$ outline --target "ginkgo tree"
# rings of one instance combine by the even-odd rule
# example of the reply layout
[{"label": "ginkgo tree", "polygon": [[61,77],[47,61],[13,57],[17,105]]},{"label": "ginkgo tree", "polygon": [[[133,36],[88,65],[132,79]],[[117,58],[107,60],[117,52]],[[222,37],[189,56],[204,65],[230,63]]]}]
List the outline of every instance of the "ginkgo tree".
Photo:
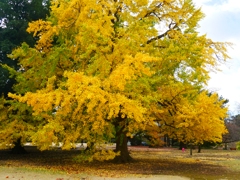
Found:
[{"label": "ginkgo tree", "polygon": [[204,143],[204,141],[211,142],[222,142],[222,135],[226,133],[227,131],[224,124],[224,120],[227,116],[227,108],[225,105],[226,99],[219,99],[218,94],[214,93],[212,94],[204,91],[197,93],[187,93],[181,92],[181,94],[175,90],[174,92],[171,92],[171,101],[167,101],[160,103],[159,102],[160,106],[165,106],[163,112],[158,113],[156,110],[155,113],[156,117],[161,130],[171,138],[177,139],[180,142],[184,142],[185,144],[196,145],[200,145]]},{"label": "ginkgo tree", "polygon": [[[115,158],[121,162],[128,162],[131,158],[127,149],[127,138],[140,131],[144,130],[148,127],[154,127],[157,119],[156,113],[164,118],[168,106],[160,106],[161,103],[169,103],[171,92],[180,90],[186,95],[185,99],[190,100],[188,93],[199,92],[207,82],[209,78],[208,74],[211,69],[217,67],[219,61],[227,59],[226,48],[227,43],[215,42],[203,35],[200,36],[196,30],[198,23],[203,17],[201,10],[196,8],[191,0],[100,0],[51,0],[51,14],[47,20],[38,20],[29,24],[28,32],[39,38],[35,48],[31,48],[25,43],[8,56],[18,61],[22,71],[11,71],[16,77],[18,83],[15,87],[16,94],[9,94],[10,97],[15,99],[21,103],[25,103],[32,108],[34,118],[37,119],[35,124],[36,130],[30,137],[31,141],[42,150],[49,149],[53,143],[57,144],[62,143],[62,149],[71,149],[80,140],[86,140],[91,151],[89,158],[102,160]],[[105,139],[116,136],[116,151],[105,150],[102,146]],[[184,100],[178,102],[177,106],[181,107],[181,102],[185,106],[180,109],[179,114],[190,113]],[[203,112],[189,114],[189,121],[197,121],[197,116],[206,117]],[[213,121],[223,116],[220,111],[212,115]],[[219,126],[219,132],[225,130],[221,122],[217,121],[215,126]],[[200,108],[201,100],[192,103],[193,108]],[[183,93],[179,93],[176,98],[184,97]],[[179,116],[179,121],[186,119]]]}]

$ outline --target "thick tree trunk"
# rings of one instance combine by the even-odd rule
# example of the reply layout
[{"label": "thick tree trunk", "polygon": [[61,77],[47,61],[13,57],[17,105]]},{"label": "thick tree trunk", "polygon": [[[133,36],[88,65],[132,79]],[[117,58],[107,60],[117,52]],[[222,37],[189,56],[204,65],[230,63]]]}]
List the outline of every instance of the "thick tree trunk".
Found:
[{"label": "thick tree trunk", "polygon": [[116,156],[115,161],[118,163],[126,163],[132,161],[132,159],[129,153],[127,145],[127,138],[126,133],[122,132],[118,132],[117,134],[116,141],[116,152],[120,152],[120,155],[118,156]]},{"label": "thick tree trunk", "polygon": [[121,123],[117,122],[115,123],[116,135],[116,152],[120,152],[120,155],[116,156],[114,160],[115,162],[120,163],[125,163],[129,162],[133,160],[129,153],[127,143],[128,141],[125,130],[123,129],[125,128],[119,125]]},{"label": "thick tree trunk", "polygon": [[20,138],[14,143],[14,147],[11,149],[11,153],[18,154],[24,154],[28,152],[24,149],[24,148],[21,143],[21,138]]}]

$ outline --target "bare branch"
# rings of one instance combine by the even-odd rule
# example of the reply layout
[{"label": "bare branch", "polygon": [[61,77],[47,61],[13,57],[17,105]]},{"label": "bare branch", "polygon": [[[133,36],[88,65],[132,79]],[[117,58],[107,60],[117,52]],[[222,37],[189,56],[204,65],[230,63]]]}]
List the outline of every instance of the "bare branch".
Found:
[{"label": "bare branch", "polygon": [[166,32],[162,34],[148,40],[147,43],[148,44],[154,41],[162,38],[166,36],[170,30],[167,30]]}]

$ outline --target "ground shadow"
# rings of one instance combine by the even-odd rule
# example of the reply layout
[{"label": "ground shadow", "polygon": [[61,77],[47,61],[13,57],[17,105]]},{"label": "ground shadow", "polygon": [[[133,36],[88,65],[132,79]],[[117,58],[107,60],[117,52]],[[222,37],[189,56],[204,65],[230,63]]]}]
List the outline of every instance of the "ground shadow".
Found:
[{"label": "ground shadow", "polygon": [[199,161],[190,161],[192,162],[182,160],[180,161],[171,156],[171,154],[167,156],[162,153],[161,155],[157,155],[156,152],[142,152],[140,153],[136,151],[130,153],[135,160],[135,161],[125,164],[115,164],[111,162],[101,162],[81,163],[74,160],[80,154],[80,150],[63,151],[59,149],[48,151],[44,151],[42,152],[36,149],[36,147],[25,147],[28,153],[26,154],[12,154],[7,150],[0,150],[0,166],[16,166],[14,167],[23,166],[34,168],[45,168],[51,170],[58,170],[76,174],[79,173],[89,173],[102,176],[108,176],[129,174],[138,175],[175,175],[189,177],[193,178],[196,174],[198,178],[203,177],[213,177],[213,179],[217,177],[219,178],[226,177],[239,177],[240,173],[232,172],[228,169],[224,167],[219,165],[209,164]]}]

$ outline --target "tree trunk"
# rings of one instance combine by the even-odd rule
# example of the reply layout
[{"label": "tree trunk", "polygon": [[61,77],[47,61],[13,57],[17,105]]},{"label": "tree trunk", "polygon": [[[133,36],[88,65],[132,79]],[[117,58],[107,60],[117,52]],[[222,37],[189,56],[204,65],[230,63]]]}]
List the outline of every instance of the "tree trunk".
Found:
[{"label": "tree trunk", "polygon": [[190,154],[192,157],[192,152],[193,146],[194,145],[190,144]]},{"label": "tree trunk", "polygon": [[[84,149],[85,152],[93,150],[94,144],[93,142],[89,142],[88,144],[87,142],[87,146],[85,150]],[[82,144],[83,144],[83,143],[82,142]]]},{"label": "tree trunk", "polygon": [[[128,140],[126,134],[126,132],[124,126],[120,126],[120,125],[119,121],[115,123],[116,135],[116,152],[120,152],[120,155],[116,156],[114,160],[115,162],[120,163],[127,163],[133,160],[132,159],[132,158],[129,153],[127,144]],[[120,119],[119,117],[118,119]],[[122,118],[121,120],[123,120]]]},{"label": "tree trunk", "polygon": [[18,140],[14,143],[14,147],[11,149],[11,153],[18,154],[24,154],[28,152],[24,149],[24,148],[21,143],[21,138],[17,139]]},{"label": "tree trunk", "polygon": [[185,143],[181,142],[179,144],[179,150],[183,150],[181,149],[184,148],[186,149],[187,147]]},{"label": "tree trunk", "polygon": [[201,153],[201,144],[199,144],[198,147],[198,153]]},{"label": "tree trunk", "polygon": [[227,143],[225,143],[224,151],[225,150],[227,150]]}]

